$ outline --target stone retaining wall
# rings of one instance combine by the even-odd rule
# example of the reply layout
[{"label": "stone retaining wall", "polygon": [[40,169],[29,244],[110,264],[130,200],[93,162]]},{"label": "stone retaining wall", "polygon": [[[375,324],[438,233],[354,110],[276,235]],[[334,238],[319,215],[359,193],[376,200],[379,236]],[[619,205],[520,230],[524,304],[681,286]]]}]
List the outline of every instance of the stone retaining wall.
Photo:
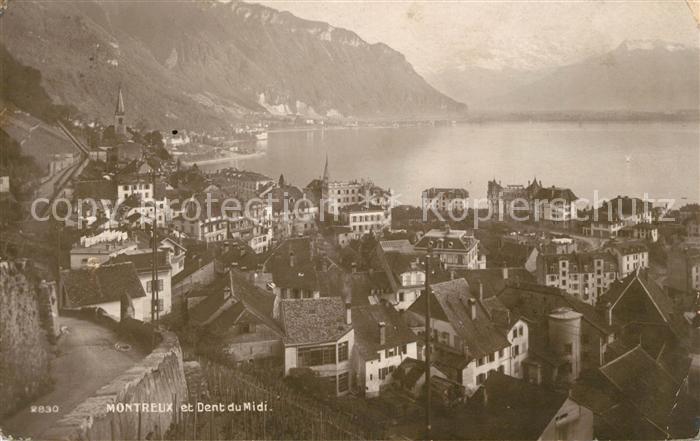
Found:
[{"label": "stone retaining wall", "polygon": [[[100,389],[63,418],[46,434],[46,438],[52,440],[117,440],[160,439],[174,421],[177,409],[181,403],[187,401],[187,387],[184,374],[182,354],[178,339],[173,333],[161,331],[159,342],[153,351],[140,362]],[[134,408],[136,403],[157,403],[162,411],[157,412],[141,411]],[[109,410],[113,405],[119,410],[119,403],[132,405],[132,409],[120,412]],[[172,406],[173,412],[167,410],[168,406]]]}]

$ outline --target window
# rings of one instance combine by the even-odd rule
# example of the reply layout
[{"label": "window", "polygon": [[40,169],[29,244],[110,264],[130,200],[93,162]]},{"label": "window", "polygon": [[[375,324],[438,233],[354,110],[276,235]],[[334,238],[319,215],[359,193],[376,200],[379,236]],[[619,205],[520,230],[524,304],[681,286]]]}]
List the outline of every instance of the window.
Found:
[{"label": "window", "polygon": [[401,354],[407,354],[407,345],[405,344],[401,346]]},{"label": "window", "polygon": [[[159,292],[163,291],[163,279],[158,279],[157,282],[157,288]],[[146,290],[148,293],[152,292],[152,281],[147,281]]]},{"label": "window", "polygon": [[477,384],[480,385],[484,383],[486,379],[486,374],[482,373],[482,374],[477,375]]},{"label": "window", "polygon": [[346,372],[341,374],[338,377],[338,391],[340,392],[344,392],[348,390],[349,388],[349,373]]},{"label": "window", "polygon": [[513,356],[518,356],[520,352],[520,349],[518,345],[514,345],[513,348]]},{"label": "window", "polygon": [[338,361],[346,361],[348,358],[348,342],[343,342],[338,345]]},{"label": "window", "polygon": [[504,365],[502,365],[498,367],[498,372],[503,373],[504,373]]},{"label": "window", "polygon": [[512,337],[514,340],[517,336],[517,329],[514,329],[512,332]]},{"label": "window", "polygon": [[571,354],[573,350],[572,344],[570,343],[568,343],[564,345],[564,350],[565,354]]},{"label": "window", "polygon": [[380,380],[384,380],[388,375],[389,373],[389,369],[386,367],[379,369],[379,376]]},{"label": "window", "polygon": [[496,359],[495,358],[494,354],[489,354],[488,357],[488,362],[492,362]]},{"label": "window", "polygon": [[519,336],[523,336],[524,330],[523,331],[523,326],[519,326],[521,327],[518,327],[518,334]]},{"label": "window", "polygon": [[385,350],[385,354],[386,358],[392,357],[396,355],[396,349],[397,348],[393,347]]},{"label": "window", "polygon": [[330,345],[321,347],[301,348],[298,349],[298,363],[299,367],[317,366],[327,364],[332,364],[336,362],[336,349],[335,345]]},{"label": "window", "polygon": [[504,349],[500,349],[502,350],[499,350],[498,355],[499,358],[503,358],[504,356]]},{"label": "window", "polygon": [[482,366],[484,363],[484,359],[482,358],[478,358],[476,362],[477,366],[478,367]]}]

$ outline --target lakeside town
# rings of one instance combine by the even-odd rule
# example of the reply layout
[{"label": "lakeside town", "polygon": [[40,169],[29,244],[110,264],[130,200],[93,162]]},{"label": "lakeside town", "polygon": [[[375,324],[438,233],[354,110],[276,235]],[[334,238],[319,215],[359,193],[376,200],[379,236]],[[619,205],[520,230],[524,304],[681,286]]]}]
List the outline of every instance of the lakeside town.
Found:
[{"label": "lakeside town", "polygon": [[[319,158],[317,179],[304,183],[228,167],[210,173],[179,159],[187,135],[137,131],[130,126],[128,108],[119,89],[116,94],[114,120],[90,141],[66,124],[41,129],[72,144],[77,153],[54,158],[44,171],[19,151],[3,159],[1,185],[2,244],[0,326],[12,342],[3,342],[2,429],[5,436],[47,439],[554,439],[558,440],[673,439],[697,437],[700,399],[700,205],[667,206],[624,195],[583,210],[566,182],[512,182],[504,175],[487,183],[488,208],[472,208],[465,188],[426,188],[421,195],[422,206],[401,205],[392,192],[365,179],[335,180],[328,157]],[[191,412],[176,410],[113,417],[104,406],[137,403],[225,403],[243,401],[269,404],[270,411],[206,408]],[[93,338],[101,342],[100,355],[90,357],[69,348]],[[73,377],[103,370],[105,377],[86,383]],[[242,135],[261,141],[266,129],[250,127]],[[115,417],[130,422],[115,434]],[[54,393],[75,390],[74,399]]]}]

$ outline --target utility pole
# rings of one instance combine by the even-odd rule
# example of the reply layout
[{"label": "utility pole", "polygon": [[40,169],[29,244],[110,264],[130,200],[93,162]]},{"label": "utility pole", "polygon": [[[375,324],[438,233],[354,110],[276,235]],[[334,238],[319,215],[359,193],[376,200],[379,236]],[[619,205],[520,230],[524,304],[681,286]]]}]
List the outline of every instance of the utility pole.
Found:
[{"label": "utility pole", "polygon": [[425,361],[426,407],[425,412],[426,422],[426,431],[425,440],[431,440],[432,426],[431,416],[432,412],[431,393],[431,297],[430,280],[432,248],[429,244],[425,261],[425,300],[426,304],[425,327]]},{"label": "utility pole", "polygon": [[158,266],[157,259],[157,235],[156,231],[157,217],[157,208],[155,190],[156,192],[156,172],[154,168],[151,175],[152,179],[153,216],[151,225],[152,235],[152,269],[151,292],[151,319],[154,330],[156,329],[159,318],[159,314],[158,301],[159,297],[158,288],[158,274],[157,270]]}]

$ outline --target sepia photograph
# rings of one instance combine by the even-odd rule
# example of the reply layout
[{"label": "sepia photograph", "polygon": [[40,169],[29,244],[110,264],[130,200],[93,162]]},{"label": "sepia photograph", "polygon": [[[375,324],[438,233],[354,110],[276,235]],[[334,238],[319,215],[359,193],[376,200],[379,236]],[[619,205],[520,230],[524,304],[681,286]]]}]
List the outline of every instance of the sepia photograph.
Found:
[{"label": "sepia photograph", "polygon": [[0,0],[0,441],[252,440],[651,441],[700,439],[700,0]]}]

